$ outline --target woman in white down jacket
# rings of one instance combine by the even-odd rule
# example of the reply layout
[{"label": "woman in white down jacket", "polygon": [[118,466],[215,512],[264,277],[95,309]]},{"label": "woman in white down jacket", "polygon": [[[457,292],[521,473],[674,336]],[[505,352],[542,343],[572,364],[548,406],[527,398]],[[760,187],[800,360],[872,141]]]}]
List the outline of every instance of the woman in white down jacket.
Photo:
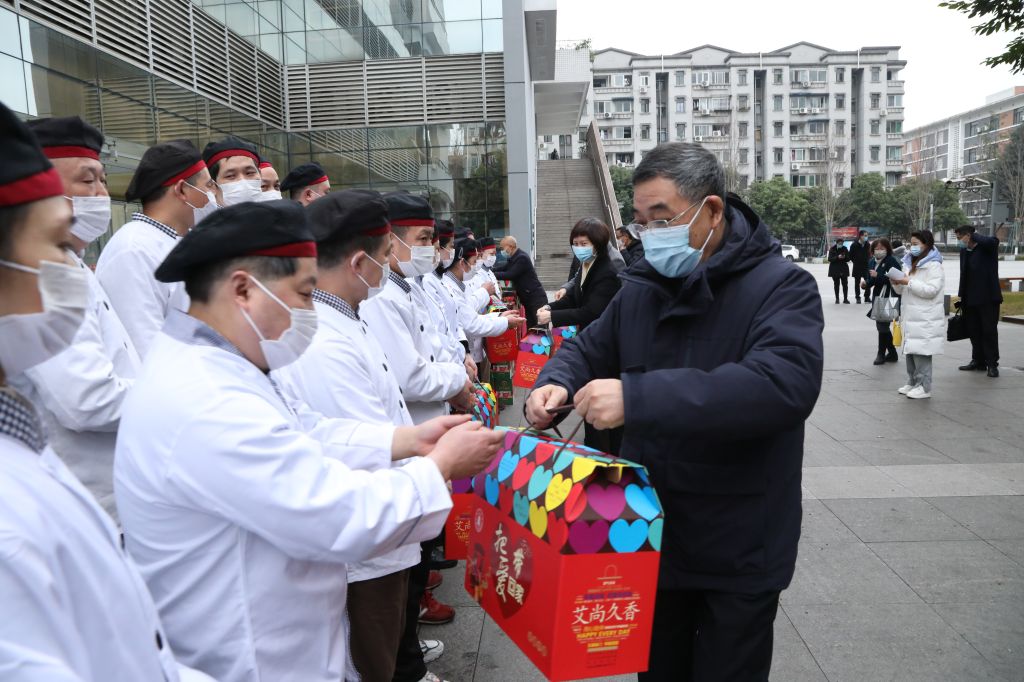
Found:
[{"label": "woman in white down jacket", "polygon": [[896,292],[902,295],[900,322],[904,341],[903,346],[908,372],[908,382],[898,391],[910,398],[918,399],[931,398],[932,368],[932,356],[942,353],[946,334],[945,323],[945,312],[943,307],[944,275],[941,254],[935,249],[933,236],[930,231],[925,230],[912,233],[910,249],[904,257],[902,278],[893,280]]}]

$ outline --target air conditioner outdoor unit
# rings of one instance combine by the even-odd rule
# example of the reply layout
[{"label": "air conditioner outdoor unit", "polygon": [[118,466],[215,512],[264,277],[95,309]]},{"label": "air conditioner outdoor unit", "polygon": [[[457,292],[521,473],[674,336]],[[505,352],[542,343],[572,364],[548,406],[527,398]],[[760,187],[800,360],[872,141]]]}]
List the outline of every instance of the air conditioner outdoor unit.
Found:
[{"label": "air conditioner outdoor unit", "polygon": [[887,115],[887,111],[885,109],[881,109],[878,115],[881,117],[883,117]]},{"label": "air conditioner outdoor unit", "polygon": [[831,159],[838,159],[839,157],[838,152],[834,151],[830,152],[829,157]]},{"label": "air conditioner outdoor unit", "polygon": [[639,89],[640,94],[647,94],[648,90],[648,86],[641,86]]},{"label": "air conditioner outdoor unit", "polygon": [[806,88],[810,86],[810,82],[808,81],[802,81],[801,84],[802,87]]},{"label": "air conditioner outdoor unit", "polygon": [[601,114],[602,119],[603,118],[608,119],[612,118],[612,114],[609,112],[605,112]]},{"label": "air conditioner outdoor unit", "polygon": [[791,166],[791,170],[799,170],[801,166],[800,165],[799,163],[792,163]]},{"label": "air conditioner outdoor unit", "polygon": [[811,113],[811,109],[806,107],[804,108],[800,108],[799,111],[800,114],[807,114]]},{"label": "air conditioner outdoor unit", "polygon": [[712,136],[715,137],[720,137],[723,135],[722,131],[717,130],[713,130],[712,132]]},{"label": "air conditioner outdoor unit", "polygon": [[812,108],[811,112],[814,114],[820,114],[822,110],[821,111],[821,108],[814,107],[816,108]]},{"label": "air conditioner outdoor unit", "polygon": [[693,142],[701,142],[703,141],[703,137],[701,136],[694,136],[693,140],[695,141]]}]

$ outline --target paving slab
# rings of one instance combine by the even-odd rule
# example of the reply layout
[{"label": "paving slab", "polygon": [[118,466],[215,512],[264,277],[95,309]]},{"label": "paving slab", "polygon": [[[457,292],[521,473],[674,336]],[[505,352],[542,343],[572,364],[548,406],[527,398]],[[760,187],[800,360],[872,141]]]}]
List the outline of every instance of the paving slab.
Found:
[{"label": "paving slab", "polygon": [[934,606],[935,611],[1007,680],[1020,680],[1024,675],[1024,600],[1009,600],[1001,603],[991,604],[938,604]]},{"label": "paving slab", "polygon": [[966,527],[924,500],[916,498],[882,498],[878,499],[835,499],[823,501],[830,511],[863,542],[950,540],[975,540],[979,538]]},{"label": "paving slab", "polygon": [[882,466],[877,468],[911,492],[911,496],[924,497],[990,495],[1010,495],[1015,494],[1014,484],[999,477],[984,472],[980,467],[1006,465],[986,465],[941,464],[937,465],[904,465]]},{"label": "paving slab", "polygon": [[948,497],[927,499],[930,504],[961,524],[983,539],[1024,539],[1024,496],[998,496],[994,497]]},{"label": "paving slab", "polygon": [[805,468],[803,472],[803,486],[818,499],[845,498],[874,498],[907,497],[914,496],[911,492],[877,467],[871,466],[852,467],[848,466]]},{"label": "paving slab", "polygon": [[827,543],[810,541],[801,543],[794,577],[791,586],[782,594],[781,601],[787,608],[791,605],[844,603],[916,603],[922,601],[900,577],[861,542],[841,542]]}]

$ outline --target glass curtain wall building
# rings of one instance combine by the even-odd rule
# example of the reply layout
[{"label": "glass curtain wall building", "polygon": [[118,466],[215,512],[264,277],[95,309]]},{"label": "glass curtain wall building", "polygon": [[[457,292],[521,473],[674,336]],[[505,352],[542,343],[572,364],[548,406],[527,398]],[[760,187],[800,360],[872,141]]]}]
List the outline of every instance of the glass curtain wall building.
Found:
[{"label": "glass curtain wall building", "polygon": [[428,196],[438,214],[481,232],[531,238],[536,169],[531,152],[535,117],[531,81],[544,78],[546,59],[554,60],[554,5],[542,12],[526,12],[520,0],[123,0],[0,0],[0,99],[27,117],[79,115],[105,132],[109,185],[115,201],[115,227],[136,207],[123,203],[123,193],[144,149],[159,141],[187,137],[199,147],[229,133],[252,141],[281,172],[310,159],[326,167],[334,188],[404,189]]}]

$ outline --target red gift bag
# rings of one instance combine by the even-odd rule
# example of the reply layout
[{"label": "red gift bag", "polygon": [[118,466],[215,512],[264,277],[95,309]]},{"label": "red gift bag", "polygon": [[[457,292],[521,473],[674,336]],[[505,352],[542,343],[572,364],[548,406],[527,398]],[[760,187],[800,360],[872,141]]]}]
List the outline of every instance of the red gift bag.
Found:
[{"label": "red gift bag", "polygon": [[514,386],[522,388],[532,388],[534,385],[541,370],[548,360],[551,352],[551,337],[546,332],[538,330],[531,330],[520,343],[515,365],[515,373],[513,379]]},{"label": "red gift bag", "polygon": [[489,337],[485,339],[485,343],[487,358],[493,363],[507,362],[516,358],[518,348],[517,329],[511,326],[507,331],[496,337]]}]

